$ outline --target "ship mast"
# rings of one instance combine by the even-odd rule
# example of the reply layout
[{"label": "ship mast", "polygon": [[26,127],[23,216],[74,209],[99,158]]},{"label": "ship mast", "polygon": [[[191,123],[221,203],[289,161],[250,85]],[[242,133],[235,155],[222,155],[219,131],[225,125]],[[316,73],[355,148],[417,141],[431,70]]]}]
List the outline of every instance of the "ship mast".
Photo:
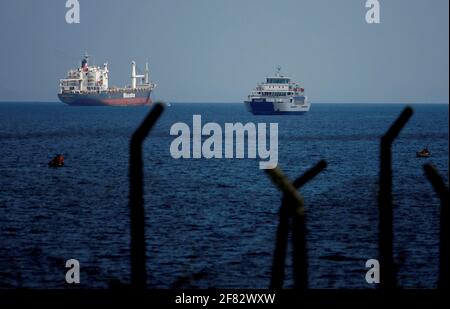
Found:
[{"label": "ship mast", "polygon": [[135,61],[132,61],[132,66],[131,79],[131,83],[132,89],[136,89],[136,65]]},{"label": "ship mast", "polygon": [[277,70],[276,76],[279,77],[281,76],[281,67],[279,66],[278,65]]},{"label": "ship mast", "polygon": [[136,89],[137,87],[137,78],[143,78],[146,76],[142,75],[137,75],[136,72],[136,62],[134,61],[132,61],[132,65],[131,80],[131,85],[132,89]]}]

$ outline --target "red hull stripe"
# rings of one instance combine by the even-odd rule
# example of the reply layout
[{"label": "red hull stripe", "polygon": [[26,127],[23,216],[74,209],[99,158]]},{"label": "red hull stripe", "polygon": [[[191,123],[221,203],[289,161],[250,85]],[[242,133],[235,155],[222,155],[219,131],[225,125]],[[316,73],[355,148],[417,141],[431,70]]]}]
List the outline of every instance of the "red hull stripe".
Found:
[{"label": "red hull stripe", "polygon": [[152,104],[152,100],[149,98],[134,98],[130,99],[107,99],[101,100],[102,103],[106,105],[113,106],[124,106],[143,105],[147,105]]}]

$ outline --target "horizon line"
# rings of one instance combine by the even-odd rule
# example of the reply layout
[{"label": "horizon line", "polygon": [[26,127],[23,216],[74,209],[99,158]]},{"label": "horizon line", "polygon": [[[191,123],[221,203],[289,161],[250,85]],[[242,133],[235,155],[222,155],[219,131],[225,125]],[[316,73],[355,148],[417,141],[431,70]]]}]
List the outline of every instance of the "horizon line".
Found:
[{"label": "horizon line", "polygon": [[[433,104],[442,105],[449,104],[449,102],[330,102],[320,101],[318,102],[311,102],[311,104],[409,104],[413,105],[416,104]],[[153,100],[153,103],[160,102],[175,104],[243,104],[243,101],[239,102],[235,101],[180,101],[158,100]],[[0,100],[0,103],[63,103],[59,101],[32,100],[10,101],[11,100]]]}]

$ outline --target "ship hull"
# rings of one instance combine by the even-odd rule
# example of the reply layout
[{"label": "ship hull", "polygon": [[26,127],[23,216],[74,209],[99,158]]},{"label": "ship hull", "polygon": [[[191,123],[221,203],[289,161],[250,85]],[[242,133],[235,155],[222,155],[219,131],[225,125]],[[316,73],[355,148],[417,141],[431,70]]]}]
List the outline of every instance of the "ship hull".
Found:
[{"label": "ship hull", "polygon": [[60,101],[69,105],[76,106],[135,106],[150,105],[152,102],[150,98],[151,90],[145,90],[147,91],[123,92],[122,91],[116,92],[108,91],[97,93],[61,93],[57,95]]},{"label": "ship hull", "polygon": [[[254,99],[250,101],[244,101],[247,110],[255,115],[301,115],[307,113],[310,108],[309,102],[308,104],[305,97],[301,97],[301,98],[293,100],[293,102],[288,101],[288,100],[281,102],[270,101],[265,99]],[[301,102],[301,104],[297,103]]]}]

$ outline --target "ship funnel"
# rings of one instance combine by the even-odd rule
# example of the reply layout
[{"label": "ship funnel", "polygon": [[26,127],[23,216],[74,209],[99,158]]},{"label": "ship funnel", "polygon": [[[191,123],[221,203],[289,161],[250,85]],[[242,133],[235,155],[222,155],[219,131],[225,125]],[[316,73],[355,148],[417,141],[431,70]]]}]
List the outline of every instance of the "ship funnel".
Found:
[{"label": "ship funnel", "polygon": [[87,52],[86,52],[83,59],[81,63],[81,68],[85,69],[86,68],[87,68],[89,60],[89,56]]},{"label": "ship funnel", "polygon": [[135,61],[132,61],[132,65],[131,80],[132,89],[136,89],[136,65]]},{"label": "ship funnel", "polygon": [[149,71],[148,62],[146,62],[145,71],[144,83],[147,84],[149,84]]}]

